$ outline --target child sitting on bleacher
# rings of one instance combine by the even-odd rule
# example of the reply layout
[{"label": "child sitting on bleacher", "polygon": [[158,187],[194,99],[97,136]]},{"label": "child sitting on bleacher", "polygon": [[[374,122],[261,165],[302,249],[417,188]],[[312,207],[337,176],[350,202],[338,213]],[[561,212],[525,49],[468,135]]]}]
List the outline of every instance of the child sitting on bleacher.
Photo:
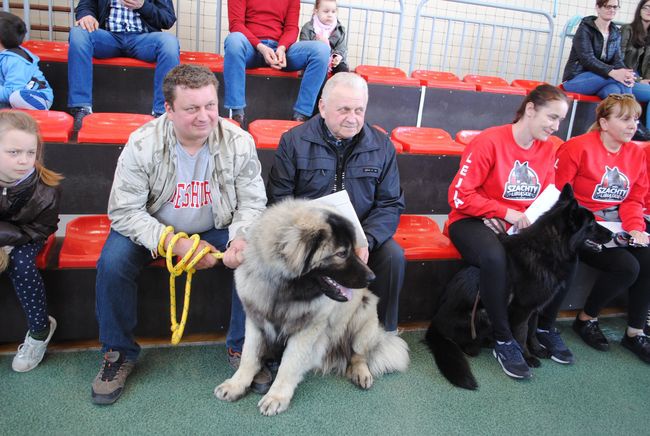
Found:
[{"label": "child sitting on bleacher", "polygon": [[345,29],[337,19],[337,7],[336,0],[316,0],[313,13],[313,18],[302,27],[299,40],[316,40],[321,41],[329,45],[331,49],[330,63],[327,70],[333,74],[350,71],[345,60],[347,52]]},{"label": "child sitting on bleacher", "polygon": [[62,176],[45,168],[42,163],[43,148],[36,121],[26,113],[15,111],[0,111],[0,215],[0,259],[0,264],[6,268],[24,312],[28,320],[29,329],[12,362],[12,369],[18,372],[26,372],[36,367],[43,358],[46,348],[57,326],[56,320],[47,313],[46,297],[43,280],[35,265],[35,259],[48,237],[56,231],[58,220],[58,209],[60,193],[58,186]]},{"label": "child sitting on bleacher", "polygon": [[52,89],[38,66],[39,58],[28,50],[20,46],[26,34],[26,26],[22,19],[8,12],[0,11],[0,108],[7,107],[22,109],[46,110],[51,107],[53,100],[53,93]]}]

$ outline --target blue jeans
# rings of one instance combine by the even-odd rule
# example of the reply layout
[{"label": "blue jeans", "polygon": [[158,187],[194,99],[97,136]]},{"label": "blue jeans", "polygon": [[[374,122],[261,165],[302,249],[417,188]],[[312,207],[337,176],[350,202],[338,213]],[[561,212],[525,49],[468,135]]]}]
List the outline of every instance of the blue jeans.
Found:
[{"label": "blue jeans", "polygon": [[584,72],[563,83],[565,91],[588,95],[596,95],[602,99],[604,99],[610,94],[625,94],[633,92],[631,88],[609,77],[606,78],[592,72]]},{"label": "blue jeans", "polygon": [[[96,290],[96,315],[99,326],[99,336],[103,353],[111,349],[125,352],[127,360],[137,361],[140,349],[133,336],[133,331],[137,323],[137,281],[143,267],[152,261],[150,251],[144,247],[134,243],[128,238],[115,231],[111,230],[102,251],[97,267]],[[230,347],[237,351],[241,351],[244,337],[245,316],[233,282],[232,295],[231,321],[226,343]],[[213,229],[200,234],[201,239],[224,251],[228,240],[228,229]]]},{"label": "blue jeans", "polygon": [[[304,70],[297,100],[293,110],[303,115],[312,116],[319,91],[326,78],[330,54],[329,46],[319,41],[300,41],[291,45],[286,53],[287,61],[286,71]],[[246,81],[246,68],[254,68],[267,66],[263,57],[241,32],[234,32],[229,34],[225,40],[224,69],[225,100],[224,105],[226,109],[243,109],[246,105],[245,95]],[[278,43],[272,40],[261,40],[263,44],[276,50]]]},{"label": "blue jeans", "polygon": [[[640,83],[635,83],[634,87],[632,88],[632,92],[636,99],[640,103],[646,103],[650,102],[650,84]],[[650,125],[650,110],[646,109],[646,119],[644,124],[646,127]]]},{"label": "blue jeans", "polygon": [[[68,107],[92,106],[93,72],[92,57],[102,59],[122,56],[135,58],[147,62],[156,62],[154,76],[153,111],[157,113],[165,112],[162,88],[163,80],[169,71],[180,63],[180,50],[178,41],[174,35],[162,32],[140,33],[114,33],[101,29],[89,32],[79,27],[74,27],[70,29],[69,42],[68,67]],[[107,87],[111,84],[102,84]]]}]

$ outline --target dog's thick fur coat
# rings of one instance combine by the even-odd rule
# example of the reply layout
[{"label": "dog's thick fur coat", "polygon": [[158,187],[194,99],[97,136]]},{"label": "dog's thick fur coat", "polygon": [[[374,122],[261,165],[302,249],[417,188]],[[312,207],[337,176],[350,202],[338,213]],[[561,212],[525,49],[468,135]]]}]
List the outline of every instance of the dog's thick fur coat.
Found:
[{"label": "dog's thick fur coat", "polygon": [[[564,187],[557,203],[533,224],[515,235],[502,237],[508,260],[507,270],[510,301],[508,308],[509,321],[513,335],[524,350],[524,357],[530,366],[536,367],[541,364],[536,357],[549,357],[548,352],[541,347],[534,334],[537,324],[537,312],[569,285],[577,260],[578,250],[586,243],[597,246],[611,240],[611,232],[596,223],[593,213],[577,204],[570,185]],[[492,345],[491,327],[487,314],[480,303],[474,320],[476,337],[471,336],[471,320],[473,308],[479,291],[480,269],[470,266],[459,271],[451,280],[441,297],[439,305],[425,336],[425,341],[429,347],[442,374],[454,385],[468,389],[476,389],[478,385],[464,353],[473,356],[478,354],[482,346]]]},{"label": "dog's thick fur coat", "polygon": [[250,230],[242,264],[235,272],[237,290],[246,313],[246,335],[239,368],[232,377],[216,387],[214,393],[219,399],[233,401],[242,397],[262,365],[264,358],[282,356],[277,375],[269,391],[257,404],[262,414],[274,415],[287,409],[297,386],[308,371],[315,370],[325,373],[345,374],[354,384],[365,389],[370,388],[375,377],[385,373],[406,370],[409,363],[408,346],[402,339],[383,330],[377,316],[377,297],[365,288],[375,275],[356,255],[354,249],[354,231],[351,223],[333,210],[304,200],[286,200],[268,209]]}]

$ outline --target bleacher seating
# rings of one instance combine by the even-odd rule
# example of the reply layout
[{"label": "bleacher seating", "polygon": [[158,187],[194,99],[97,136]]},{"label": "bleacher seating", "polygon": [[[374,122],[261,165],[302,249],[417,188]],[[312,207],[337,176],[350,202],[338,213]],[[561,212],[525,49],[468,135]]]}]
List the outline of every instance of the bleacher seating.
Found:
[{"label": "bleacher seating", "polygon": [[409,78],[403,70],[393,67],[389,67],[365,65],[360,65],[355,68],[355,72],[364,78],[369,83],[408,86],[421,86],[420,79]]},{"label": "bleacher seating", "polygon": [[394,236],[395,241],[403,247],[406,259],[410,261],[415,261],[443,259],[460,259],[460,255],[447,236],[442,234],[436,222],[426,216],[405,214],[400,217],[400,221],[396,232]]},{"label": "bleacher seating", "polygon": [[39,253],[37,255],[35,260],[35,264],[38,269],[43,269],[47,266],[50,256],[52,249],[56,243],[56,239],[55,234],[51,234],[47,239]]},{"label": "bleacher seating", "polygon": [[469,144],[481,131],[479,130],[462,130],[456,133],[455,140],[456,142],[465,146]]},{"label": "bleacher seating", "polygon": [[37,121],[42,139],[46,142],[68,142],[72,134],[74,121],[72,116],[64,112],[56,111],[22,110],[20,110],[27,113]]},{"label": "bleacher seating", "polygon": [[400,142],[405,152],[416,154],[446,154],[461,155],[465,147],[460,144],[454,142],[449,133],[441,129],[424,127],[398,127],[392,131],[391,138],[394,142]]},{"label": "bleacher seating", "polygon": [[94,215],[90,216],[80,216],[68,222],[62,247],[59,256],[59,262],[58,264],[60,268],[94,268],[110,230],[110,221],[106,215]]},{"label": "bleacher seating", "polygon": [[528,93],[532,90],[538,86],[545,84],[547,84],[546,82],[531,80],[518,79],[511,82],[511,86],[515,87],[519,87],[525,89]]},{"label": "bleacher seating", "polygon": [[95,143],[122,144],[126,143],[130,134],[139,127],[155,118],[151,115],[135,114],[109,113],[94,113],[85,117],[78,135],[78,143]]},{"label": "bleacher seating", "polygon": [[461,90],[476,91],[476,85],[472,83],[462,82],[455,74],[448,72],[442,72],[427,70],[414,70],[410,77],[420,80],[422,86],[423,86]]},{"label": "bleacher seating", "polygon": [[272,149],[276,149],[279,144],[280,138],[285,132],[298,125],[303,123],[299,121],[281,120],[257,120],[250,123],[248,130],[255,142],[257,148]]},{"label": "bleacher seating", "polygon": [[526,91],[523,88],[512,86],[504,79],[494,76],[474,75],[470,74],[463,77],[463,81],[469,83],[475,84],[478,91],[485,92],[519,95],[525,95]]}]

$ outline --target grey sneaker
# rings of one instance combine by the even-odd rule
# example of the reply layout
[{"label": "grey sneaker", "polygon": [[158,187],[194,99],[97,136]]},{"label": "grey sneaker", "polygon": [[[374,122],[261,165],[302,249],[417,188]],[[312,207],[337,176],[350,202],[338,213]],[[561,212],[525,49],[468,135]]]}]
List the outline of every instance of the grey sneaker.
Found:
[{"label": "grey sneaker", "polygon": [[126,360],[123,353],[119,351],[110,351],[105,353],[101,368],[98,374],[95,378],[92,384],[92,401],[96,404],[113,404],[121,395],[128,377],[134,367],[134,362]]},{"label": "grey sneaker", "polygon": [[16,354],[12,362],[12,369],[17,372],[26,372],[33,369],[42,361],[47,347],[57,327],[57,322],[53,317],[49,316],[50,330],[48,336],[45,340],[41,341],[35,339],[30,336],[28,331],[25,337],[25,341],[19,346]]},{"label": "grey sneaker", "polygon": [[[250,387],[253,392],[260,394],[266,394],[270,388],[274,378],[273,374],[266,364],[264,364],[259,372],[255,376]],[[229,365],[235,370],[238,370],[241,359],[241,353],[233,350],[229,348],[227,352],[228,360]],[[275,372],[277,373],[277,368]]]}]

